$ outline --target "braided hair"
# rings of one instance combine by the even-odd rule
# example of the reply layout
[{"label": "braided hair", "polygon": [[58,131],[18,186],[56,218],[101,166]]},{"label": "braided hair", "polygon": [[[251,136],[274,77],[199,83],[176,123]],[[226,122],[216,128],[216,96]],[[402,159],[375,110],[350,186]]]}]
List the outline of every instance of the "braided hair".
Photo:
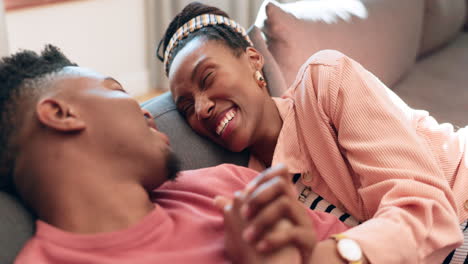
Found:
[{"label": "braided hair", "polygon": [[[191,33],[185,38],[179,41],[178,45],[172,50],[172,56],[168,63],[167,69],[170,69],[173,59],[180,50],[188,43],[192,40],[198,37],[203,37],[209,40],[214,40],[221,41],[229,47],[233,52],[235,56],[240,56],[250,45],[248,41],[239,33],[228,26],[224,25],[209,25]],[[203,4],[199,2],[192,2],[185,7],[180,13],[178,13],[170,23],[163,37],[160,41],[157,50],[157,56],[160,61],[164,62],[164,57],[163,55],[169,43],[171,38],[178,29],[194,17],[205,14],[209,14],[220,15],[229,18],[229,16],[223,11],[215,7]]]}]

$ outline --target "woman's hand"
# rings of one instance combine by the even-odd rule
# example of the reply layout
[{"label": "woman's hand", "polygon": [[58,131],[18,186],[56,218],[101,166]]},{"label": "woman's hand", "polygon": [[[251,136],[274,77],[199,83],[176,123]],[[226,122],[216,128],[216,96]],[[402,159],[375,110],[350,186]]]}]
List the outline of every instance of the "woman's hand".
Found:
[{"label": "woman's hand", "polygon": [[[307,212],[307,208],[297,201],[297,195],[287,170],[285,166],[280,165],[264,171],[260,174],[250,183],[242,194],[238,193],[235,197],[234,201],[239,200],[242,205],[241,210],[241,215],[242,219],[247,221],[243,235],[244,240],[254,244],[257,250],[264,253],[272,252],[288,245],[294,244],[301,252],[302,259],[302,263],[321,263],[340,264],[345,262],[337,253],[336,241],[332,239],[316,242],[314,227],[311,219]],[[290,223],[283,228],[276,228],[278,224],[287,219]],[[368,263],[365,259],[363,263]]]},{"label": "woman's hand", "polygon": [[[316,243],[316,237],[312,221],[307,213],[306,209],[302,204],[297,201],[297,195],[292,184],[286,167],[282,165],[278,165],[263,172],[250,183],[243,194],[235,199],[242,200],[241,215],[243,220],[247,221],[247,225],[243,233],[243,239],[254,245],[259,252],[272,252],[288,245],[294,244],[301,252],[303,263],[309,263]],[[288,228],[278,229],[273,228],[284,219],[286,219],[292,223]]]},{"label": "woman's hand", "polygon": [[[228,258],[235,264],[277,263],[279,264],[288,263],[298,263],[297,264],[301,263],[301,255],[299,251],[295,246],[289,245],[286,246],[273,252],[266,253],[258,252],[253,244],[247,243],[242,237],[242,233],[246,225],[246,221],[240,216],[240,209],[243,204],[242,200],[240,198],[242,194],[237,192],[233,201],[227,199],[222,197],[216,197],[215,202],[216,206],[224,211],[225,237],[225,248]],[[280,220],[273,229],[277,232],[287,229],[292,225],[288,220]]]}]

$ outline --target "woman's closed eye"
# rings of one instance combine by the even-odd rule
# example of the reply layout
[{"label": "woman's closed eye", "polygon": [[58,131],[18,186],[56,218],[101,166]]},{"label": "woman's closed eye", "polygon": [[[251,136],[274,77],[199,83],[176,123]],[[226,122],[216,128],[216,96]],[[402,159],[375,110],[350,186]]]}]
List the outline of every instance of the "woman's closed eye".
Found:
[{"label": "woman's closed eye", "polygon": [[180,111],[185,118],[190,117],[190,116],[193,112],[194,103],[188,102],[184,104],[179,108],[180,110]]},{"label": "woman's closed eye", "polygon": [[212,70],[211,72],[209,72],[205,75],[201,81],[200,88],[201,86],[201,90],[202,90],[206,89],[209,84],[210,84],[210,80],[209,77],[212,76],[213,72]]}]

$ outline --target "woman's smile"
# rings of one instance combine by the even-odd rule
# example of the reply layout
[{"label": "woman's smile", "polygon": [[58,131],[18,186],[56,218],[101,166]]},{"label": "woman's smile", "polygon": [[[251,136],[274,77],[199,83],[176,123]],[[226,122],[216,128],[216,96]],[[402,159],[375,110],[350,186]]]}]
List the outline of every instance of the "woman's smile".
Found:
[{"label": "woman's smile", "polygon": [[216,127],[216,134],[220,136],[223,134],[228,125],[235,116],[237,113],[237,111],[235,107],[228,109],[221,114],[219,116],[217,120]]},{"label": "woman's smile", "polygon": [[226,141],[230,136],[234,130],[236,126],[237,115],[238,113],[238,109],[239,108],[235,107],[227,111],[223,118],[220,120],[216,129],[216,133],[220,136],[223,141]]}]

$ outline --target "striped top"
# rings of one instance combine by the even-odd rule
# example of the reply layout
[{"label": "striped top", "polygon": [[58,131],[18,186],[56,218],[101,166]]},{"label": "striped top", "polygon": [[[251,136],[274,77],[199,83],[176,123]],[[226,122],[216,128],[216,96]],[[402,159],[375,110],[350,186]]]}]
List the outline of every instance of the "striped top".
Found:
[{"label": "striped top", "polygon": [[[350,214],[363,223],[347,231],[347,235],[359,242],[368,259],[373,263],[440,263],[463,240],[458,225],[468,217],[468,159],[465,155],[467,148],[468,129],[464,128],[455,132],[450,124],[439,125],[427,112],[412,109],[374,76],[353,60],[336,51],[322,51],[312,56],[302,67],[294,83],[281,98],[274,98],[283,121],[283,126],[279,136],[273,157],[272,166],[280,162],[286,164],[292,174],[301,173],[302,183],[335,206]],[[263,167],[253,156],[249,165],[258,170]]]},{"label": "striped top", "polygon": [[352,227],[358,225],[360,222],[355,218],[341,209],[330,203],[324,199],[324,198],[313,191],[310,186],[305,185],[300,179],[302,175],[298,173],[293,176],[292,180],[295,186],[298,196],[298,200],[302,203],[308,208],[315,211],[319,211],[329,213],[337,217],[340,221],[345,223],[347,226]]}]

